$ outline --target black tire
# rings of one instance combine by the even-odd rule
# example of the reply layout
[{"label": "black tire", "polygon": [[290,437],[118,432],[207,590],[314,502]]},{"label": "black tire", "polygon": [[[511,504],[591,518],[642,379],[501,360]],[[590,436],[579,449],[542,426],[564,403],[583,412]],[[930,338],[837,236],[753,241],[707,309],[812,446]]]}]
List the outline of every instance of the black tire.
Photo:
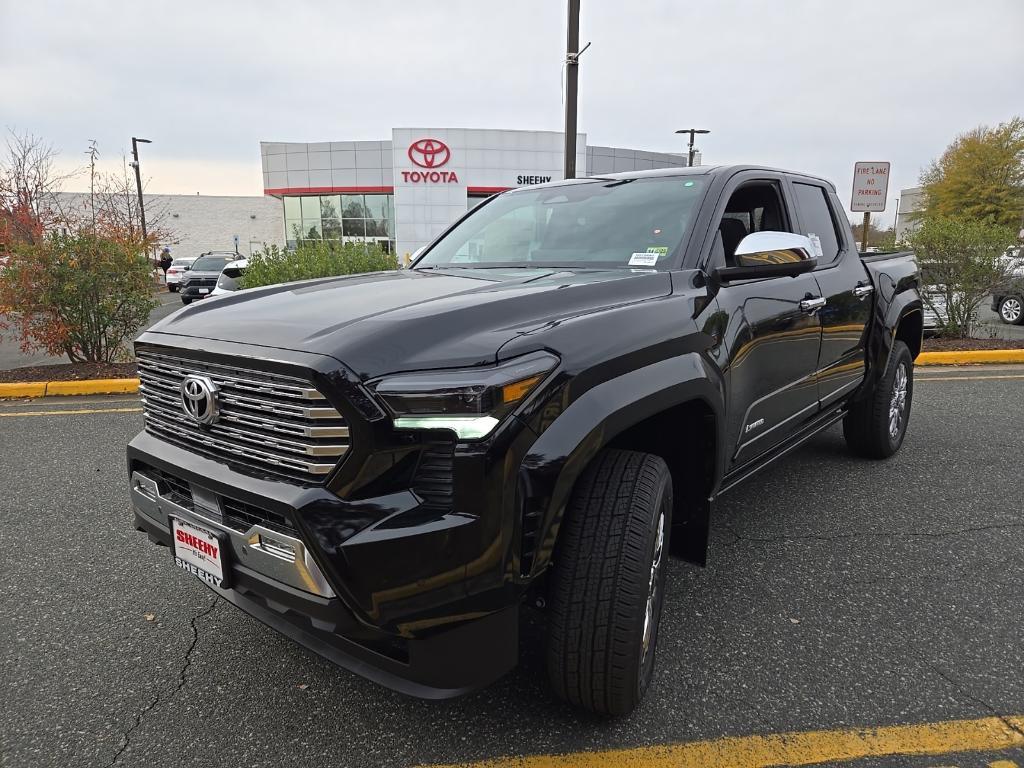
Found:
[{"label": "black tire", "polygon": [[624,450],[606,450],[593,460],[576,485],[561,527],[551,582],[547,636],[547,664],[552,687],[558,696],[573,704],[601,714],[623,715],[633,710],[645,694],[652,677],[658,628],[663,601],[672,509],[672,485],[670,471],[660,456]]},{"label": "black tire", "polygon": [[192,299],[183,296],[182,295],[181,300],[184,305],[187,305],[191,303]]},{"label": "black tire", "polygon": [[[897,340],[893,346],[886,371],[876,385],[875,390],[853,406],[843,421],[843,432],[847,445],[854,453],[868,458],[881,459],[888,458],[898,451],[905,437],[911,410],[913,391],[913,359],[905,343]],[[902,397],[895,396],[901,387],[903,393]]]},{"label": "black tire", "polygon": [[177,285],[173,284],[169,284],[167,287],[169,292],[174,293],[178,291],[178,289]]},{"label": "black tire", "polygon": [[1024,324],[1024,299],[1020,296],[1011,295],[1003,297],[1000,302],[998,309],[998,313],[1001,321],[1006,324],[1017,325]]}]

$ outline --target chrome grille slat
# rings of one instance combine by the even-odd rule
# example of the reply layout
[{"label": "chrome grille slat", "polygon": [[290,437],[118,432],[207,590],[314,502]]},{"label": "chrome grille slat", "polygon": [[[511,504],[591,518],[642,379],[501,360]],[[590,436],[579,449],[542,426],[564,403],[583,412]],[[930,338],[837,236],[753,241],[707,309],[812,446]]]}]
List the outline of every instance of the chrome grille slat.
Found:
[{"label": "chrome grille slat", "polygon": [[[163,439],[199,449],[204,453],[233,460],[244,459],[244,463],[301,479],[322,480],[349,450],[349,429],[343,417],[310,382],[300,378],[140,350],[137,355],[142,399],[147,430]],[[212,425],[200,425],[182,410],[180,388],[182,380],[190,374],[208,377],[218,388],[219,415]]]}]

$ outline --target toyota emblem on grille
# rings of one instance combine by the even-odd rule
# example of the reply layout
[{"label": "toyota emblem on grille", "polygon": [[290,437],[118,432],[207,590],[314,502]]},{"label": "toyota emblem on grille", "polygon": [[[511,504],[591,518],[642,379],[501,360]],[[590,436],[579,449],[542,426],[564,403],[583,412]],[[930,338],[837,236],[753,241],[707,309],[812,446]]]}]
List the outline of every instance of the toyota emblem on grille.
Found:
[{"label": "toyota emblem on grille", "polygon": [[181,402],[184,413],[199,424],[212,424],[217,420],[219,413],[218,388],[211,379],[205,376],[189,375],[184,378],[180,386]]},{"label": "toyota emblem on grille", "polygon": [[413,142],[408,149],[408,157],[417,166],[430,169],[444,166],[450,159],[450,151],[447,145],[438,139],[424,138]]}]

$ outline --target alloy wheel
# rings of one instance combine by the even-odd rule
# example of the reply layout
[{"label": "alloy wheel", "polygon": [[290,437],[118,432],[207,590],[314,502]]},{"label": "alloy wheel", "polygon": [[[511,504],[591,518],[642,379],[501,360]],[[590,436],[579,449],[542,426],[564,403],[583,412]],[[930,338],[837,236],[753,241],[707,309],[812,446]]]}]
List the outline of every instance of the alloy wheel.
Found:
[{"label": "alloy wheel", "polygon": [[890,403],[889,414],[889,435],[892,440],[898,439],[903,423],[908,385],[908,375],[905,363],[901,362],[896,371],[893,382],[893,391]]}]

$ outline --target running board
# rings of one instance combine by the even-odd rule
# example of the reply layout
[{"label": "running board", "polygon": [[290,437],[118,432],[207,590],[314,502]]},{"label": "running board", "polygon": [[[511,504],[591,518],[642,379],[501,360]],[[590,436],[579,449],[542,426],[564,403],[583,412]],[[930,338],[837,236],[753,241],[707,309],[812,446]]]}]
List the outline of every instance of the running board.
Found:
[{"label": "running board", "polygon": [[779,448],[758,460],[751,466],[744,466],[732,473],[726,475],[718,492],[713,498],[717,498],[780,458],[784,456],[808,440],[841,420],[847,413],[846,408],[840,408],[821,417]]}]

